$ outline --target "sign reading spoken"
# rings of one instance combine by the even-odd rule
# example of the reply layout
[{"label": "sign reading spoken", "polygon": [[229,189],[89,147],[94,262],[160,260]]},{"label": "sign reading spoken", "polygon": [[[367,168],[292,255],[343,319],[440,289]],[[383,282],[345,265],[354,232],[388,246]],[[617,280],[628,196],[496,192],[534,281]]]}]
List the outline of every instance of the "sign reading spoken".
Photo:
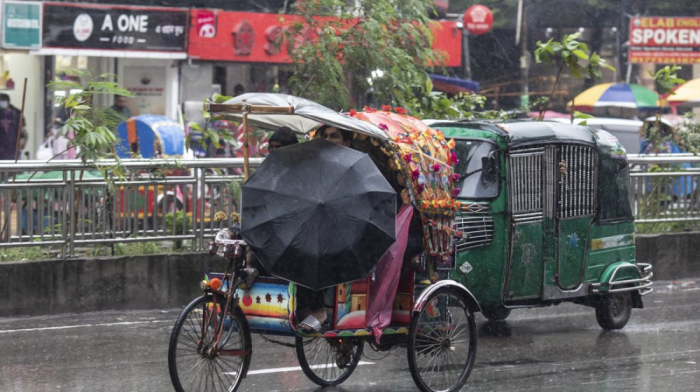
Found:
[{"label": "sign reading spoken", "polygon": [[636,17],[631,19],[630,30],[630,38],[629,61],[633,63],[652,63],[685,64],[700,63],[700,18],[686,17]]},{"label": "sign reading spoken", "polygon": [[43,24],[43,47],[60,48],[162,51],[180,52],[185,51],[187,41],[186,37],[187,29],[188,11],[183,9],[110,6],[85,6],[63,3],[44,3]]}]

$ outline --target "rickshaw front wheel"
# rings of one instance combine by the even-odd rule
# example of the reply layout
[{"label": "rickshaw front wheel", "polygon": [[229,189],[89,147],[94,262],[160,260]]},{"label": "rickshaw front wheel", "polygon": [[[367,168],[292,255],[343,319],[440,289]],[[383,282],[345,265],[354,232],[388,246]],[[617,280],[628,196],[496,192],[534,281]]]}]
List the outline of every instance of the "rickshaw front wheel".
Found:
[{"label": "rickshaw front wheel", "polygon": [[443,287],[430,294],[421,310],[413,315],[408,340],[408,362],[412,377],[420,390],[424,392],[444,391],[449,392],[458,391],[466,383],[475,362],[477,342],[477,333],[474,313],[464,296],[457,288]]},{"label": "rickshaw front wheel", "polygon": [[596,318],[599,324],[603,329],[610,330],[618,330],[624,328],[630,319],[632,304],[630,292],[621,292],[602,296],[596,304]]},{"label": "rickshaw front wheel", "polygon": [[[215,390],[236,391],[250,364],[252,347],[250,332],[245,317],[239,308],[235,307],[224,312],[214,310],[224,308],[226,303],[216,298],[219,303],[217,308],[214,303],[214,296],[205,295],[195,299],[183,310],[175,324],[171,335],[168,353],[168,367],[174,389],[178,392],[210,391]],[[220,328],[221,323],[225,324]]]},{"label": "rickshaw front wheel", "polygon": [[362,357],[364,345],[364,341],[360,338],[333,338],[315,337],[309,338],[297,336],[295,347],[300,366],[305,375],[313,382],[321,387],[335,386],[340,384],[350,377]]}]

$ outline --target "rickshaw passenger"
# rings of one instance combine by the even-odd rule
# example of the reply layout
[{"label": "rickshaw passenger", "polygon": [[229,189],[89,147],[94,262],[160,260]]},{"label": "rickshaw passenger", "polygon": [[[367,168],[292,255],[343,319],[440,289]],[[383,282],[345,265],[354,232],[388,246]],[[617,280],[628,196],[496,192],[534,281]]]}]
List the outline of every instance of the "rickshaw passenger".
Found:
[{"label": "rickshaw passenger", "polygon": [[[325,299],[326,289],[315,291],[298,285],[296,297],[298,302],[297,308],[300,319],[304,318],[299,324],[299,328],[308,332],[320,330],[322,325],[326,320],[327,316],[325,308]],[[345,130],[332,126],[324,125],[317,130],[315,137],[324,139],[333,143],[349,147],[352,141],[353,136],[353,132]]]},{"label": "rickshaw passenger", "polygon": [[271,152],[276,149],[299,143],[295,134],[291,128],[284,126],[277,129],[270,138],[268,142],[268,151]]}]

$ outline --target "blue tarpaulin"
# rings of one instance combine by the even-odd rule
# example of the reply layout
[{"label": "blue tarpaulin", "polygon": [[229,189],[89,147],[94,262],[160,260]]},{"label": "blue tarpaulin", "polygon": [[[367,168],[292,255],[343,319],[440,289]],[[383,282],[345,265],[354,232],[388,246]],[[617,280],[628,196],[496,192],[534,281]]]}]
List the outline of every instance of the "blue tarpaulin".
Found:
[{"label": "blue tarpaulin", "polygon": [[470,92],[478,92],[479,88],[479,83],[474,81],[453,77],[449,77],[440,75],[430,74],[430,77],[433,83],[433,88],[437,90],[449,93]]}]

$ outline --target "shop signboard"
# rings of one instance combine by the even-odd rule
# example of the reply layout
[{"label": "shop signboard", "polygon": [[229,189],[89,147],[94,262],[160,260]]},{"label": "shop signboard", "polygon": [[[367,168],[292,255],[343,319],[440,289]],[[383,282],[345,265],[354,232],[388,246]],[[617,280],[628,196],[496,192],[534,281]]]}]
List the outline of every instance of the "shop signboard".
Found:
[{"label": "shop signboard", "polygon": [[38,49],[41,45],[41,27],[42,3],[38,2],[16,1],[5,1],[3,5],[2,14],[2,47],[6,48],[21,49]]},{"label": "shop signboard", "polygon": [[629,61],[635,63],[696,64],[700,64],[700,17],[632,17],[630,27],[630,38]]},{"label": "shop signboard", "polygon": [[156,51],[181,52],[186,50],[186,38],[189,10],[176,8],[120,6],[85,5],[46,2],[44,6],[43,36],[43,48],[58,48]]},{"label": "shop signboard", "polygon": [[[283,27],[279,20],[279,15],[275,14],[217,11],[215,15],[205,13],[201,10],[192,10],[192,18],[193,22],[189,34],[188,55],[194,59],[220,61],[260,63],[292,63],[285,49],[277,46],[275,42]],[[446,67],[456,67],[461,65],[462,51],[462,29],[456,26],[456,22],[448,21],[436,22],[432,31],[435,38],[435,48],[445,55],[444,59]],[[313,34],[309,32],[301,35],[300,40],[311,39]],[[290,22],[298,17],[283,15]],[[212,20],[214,25],[205,22]]]}]

